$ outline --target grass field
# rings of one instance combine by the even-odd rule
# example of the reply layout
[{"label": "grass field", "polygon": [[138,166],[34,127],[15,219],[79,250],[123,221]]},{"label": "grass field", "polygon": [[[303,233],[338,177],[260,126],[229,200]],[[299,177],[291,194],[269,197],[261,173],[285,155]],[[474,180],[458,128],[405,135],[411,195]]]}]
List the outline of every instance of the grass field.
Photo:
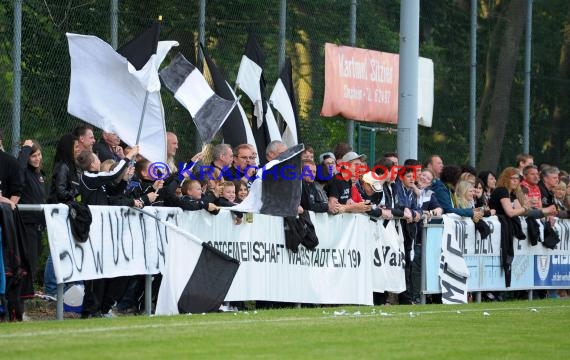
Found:
[{"label": "grass field", "polygon": [[303,309],[266,310],[232,313],[181,315],[169,317],[125,317],[106,319],[25,322],[0,324],[0,359],[184,359],[239,358],[366,359],[401,358],[474,359],[565,359],[570,355],[570,301],[556,300],[472,304],[457,306],[432,305],[418,306],[312,308]]}]

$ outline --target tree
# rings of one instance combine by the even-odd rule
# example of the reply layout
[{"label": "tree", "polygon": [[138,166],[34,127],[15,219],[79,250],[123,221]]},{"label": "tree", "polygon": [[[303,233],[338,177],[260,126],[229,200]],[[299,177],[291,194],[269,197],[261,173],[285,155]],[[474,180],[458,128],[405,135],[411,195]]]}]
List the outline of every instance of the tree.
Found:
[{"label": "tree", "polygon": [[[502,147],[509,118],[511,93],[516,66],[519,56],[519,52],[526,16],[526,0],[512,0],[505,4],[498,18],[498,26],[505,30],[494,32],[490,41],[496,41],[495,37],[500,37],[500,49],[498,54],[495,75],[492,81],[492,86],[486,87],[483,97],[489,96],[490,100],[488,117],[481,157],[477,168],[496,170],[499,163],[499,157],[502,152]],[[480,113],[486,110],[480,108]],[[486,94],[490,90],[490,95]]]}]

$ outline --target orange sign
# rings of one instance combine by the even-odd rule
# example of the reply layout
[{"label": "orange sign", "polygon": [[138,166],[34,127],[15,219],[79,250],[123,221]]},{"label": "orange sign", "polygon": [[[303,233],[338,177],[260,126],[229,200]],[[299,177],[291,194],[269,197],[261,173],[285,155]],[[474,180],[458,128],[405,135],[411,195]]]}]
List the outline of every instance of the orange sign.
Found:
[{"label": "orange sign", "polygon": [[399,56],[395,54],[325,43],[325,89],[323,105],[320,115],[329,117],[339,115],[351,119],[372,122],[397,123],[398,113],[398,102]]}]

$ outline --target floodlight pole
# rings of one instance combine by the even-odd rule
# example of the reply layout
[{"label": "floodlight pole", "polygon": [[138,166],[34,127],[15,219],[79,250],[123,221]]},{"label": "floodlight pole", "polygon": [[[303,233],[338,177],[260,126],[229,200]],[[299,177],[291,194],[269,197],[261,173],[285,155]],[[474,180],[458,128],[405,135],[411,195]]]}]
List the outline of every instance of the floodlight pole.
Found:
[{"label": "floodlight pole", "polygon": [[400,10],[400,49],[399,54],[398,125],[398,130],[397,145],[399,158],[403,160],[410,159],[417,159],[418,137],[418,71],[419,49],[419,20],[420,6],[418,0],[402,0]]},{"label": "floodlight pole", "polygon": [[19,149],[21,122],[21,49],[22,27],[22,0],[14,0],[13,24],[14,28],[13,39],[13,97],[12,120],[12,152],[14,156],[18,156]]},{"label": "floodlight pole", "polygon": [[[352,0],[350,8],[350,42],[349,40],[350,46],[354,47],[356,42],[356,20],[357,0]],[[354,138],[355,120],[348,120],[347,131],[348,143],[352,148],[354,145]]]}]

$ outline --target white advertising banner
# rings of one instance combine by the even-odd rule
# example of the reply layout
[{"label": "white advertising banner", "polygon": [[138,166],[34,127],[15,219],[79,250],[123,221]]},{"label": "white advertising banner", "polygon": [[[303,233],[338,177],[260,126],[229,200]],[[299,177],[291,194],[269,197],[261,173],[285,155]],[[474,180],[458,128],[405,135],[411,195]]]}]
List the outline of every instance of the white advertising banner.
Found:
[{"label": "white advertising banner", "polygon": [[[72,236],[68,216],[68,206],[63,204],[44,205],[44,210],[51,254],[57,281],[59,283],[93,279],[142,274],[154,274],[160,272],[165,263],[165,253],[168,242],[168,237],[164,226],[158,221],[135,210],[125,207],[99,206],[90,206],[92,221],[88,240],[83,243],[76,242]],[[174,208],[149,207],[144,210],[165,221],[174,221],[181,210]]]},{"label": "white advertising banner", "polygon": [[228,301],[251,300],[284,301],[282,302],[337,304],[372,304],[372,270],[368,243],[372,238],[372,223],[368,217],[348,214],[333,217],[326,214],[311,214],[320,243],[314,251],[308,250],[300,245],[297,254],[286,249],[284,235],[282,218],[259,214],[255,214],[252,224],[245,222],[240,225],[234,225],[229,211],[222,211],[216,216],[202,211],[183,212],[178,218],[178,225],[222,252],[240,261],[240,266],[226,298]]}]

